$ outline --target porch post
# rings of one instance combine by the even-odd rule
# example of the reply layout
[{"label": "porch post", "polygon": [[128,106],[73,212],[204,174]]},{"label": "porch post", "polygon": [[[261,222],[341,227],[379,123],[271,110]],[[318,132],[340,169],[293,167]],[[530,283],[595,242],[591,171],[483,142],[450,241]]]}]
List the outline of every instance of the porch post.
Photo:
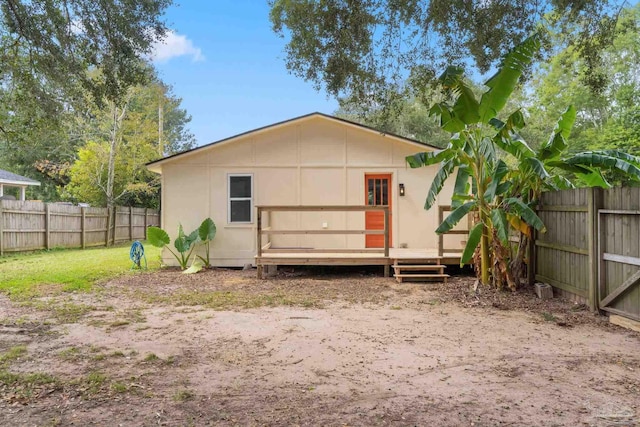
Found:
[{"label": "porch post", "polygon": [[25,201],[26,197],[26,188],[27,187],[24,186],[20,187],[20,199],[21,201]]},{"label": "porch post", "polygon": [[4,184],[0,183],[0,197],[3,197],[3,185]]}]

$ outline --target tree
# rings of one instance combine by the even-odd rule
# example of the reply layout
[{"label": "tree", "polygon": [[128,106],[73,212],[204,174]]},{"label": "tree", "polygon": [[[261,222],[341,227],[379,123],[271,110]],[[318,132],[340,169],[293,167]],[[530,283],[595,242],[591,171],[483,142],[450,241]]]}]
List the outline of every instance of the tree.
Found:
[{"label": "tree", "polygon": [[[61,191],[61,195],[66,199],[98,205],[120,203],[132,206],[158,207],[160,182],[157,176],[146,169],[145,164],[160,157],[158,140],[165,141],[163,154],[171,154],[176,150],[192,148],[195,144],[194,136],[185,128],[191,118],[180,106],[180,99],[173,95],[170,87],[156,81],[150,84],[130,89],[127,103],[118,112],[116,128],[114,124],[113,110],[94,109],[78,125],[77,133],[81,135],[88,141],[78,152],[77,159],[68,171],[69,183]],[[159,138],[158,105],[164,105],[163,136]],[[117,144],[114,150],[113,141]]]},{"label": "tree", "polygon": [[335,112],[336,116],[367,125],[381,131],[395,134],[439,147],[447,146],[448,136],[438,125],[437,120],[429,116],[428,107],[421,101],[415,98],[409,99],[399,96],[388,108],[364,107],[358,100],[340,100],[340,108]]},{"label": "tree", "polygon": [[[122,112],[129,88],[149,80],[149,69],[143,58],[150,53],[154,42],[163,38],[168,28],[161,17],[172,0],[143,0],[134,2],[115,0],[94,1],[86,0],[0,0],[0,45],[3,53],[0,57],[0,75],[3,81],[2,90],[10,89],[12,96],[26,96],[35,99],[37,106],[29,111],[55,120],[57,115],[73,110],[77,113],[84,111],[87,92],[90,102],[102,107],[105,103],[112,113],[112,135],[118,134],[118,117]],[[0,129],[9,144],[15,144],[15,134],[26,130],[8,126],[17,124],[11,119],[22,106],[18,104],[8,104],[6,114],[0,115]],[[117,140],[113,139],[111,145],[109,168],[111,184]]]},{"label": "tree", "polygon": [[637,154],[640,149],[640,140],[638,136],[637,107],[640,102],[640,4],[621,12],[611,46],[604,49],[602,53],[604,60],[600,68],[606,77],[606,83],[599,92],[593,93],[585,83],[588,65],[573,45],[563,49],[548,63],[542,65],[534,75],[531,86],[524,95],[521,103],[528,111],[528,126],[524,133],[525,138],[532,141],[542,140],[550,131],[553,121],[568,105],[573,105],[578,112],[572,136],[570,150],[576,152],[587,150],[620,148]]},{"label": "tree", "polygon": [[399,0],[341,1],[308,0],[271,0],[270,18],[275,32],[288,40],[285,49],[287,66],[290,71],[324,89],[333,96],[345,96],[364,101],[374,97],[377,103],[386,104],[388,90],[400,87],[414,93],[435,77],[435,71],[447,64],[462,65],[472,61],[481,73],[487,72],[498,63],[502,56],[540,27],[561,32],[563,45],[574,44],[589,67],[584,79],[593,87],[602,87],[600,67],[602,60],[599,54],[610,41],[617,14],[623,2],[616,0],[559,1],[517,0],[492,1]]},{"label": "tree", "polygon": [[[4,52],[0,66],[11,68],[12,78],[36,86],[43,82],[63,88],[67,94],[77,93],[78,86],[92,94],[94,100],[99,103],[106,99],[115,100],[124,98],[129,87],[142,83],[147,79],[147,67],[141,59],[150,53],[154,42],[163,38],[168,30],[162,16],[172,0],[149,0],[131,1],[109,0],[100,1],[84,0],[0,0],[0,43]],[[88,74],[86,70],[101,70],[100,74]]]}]

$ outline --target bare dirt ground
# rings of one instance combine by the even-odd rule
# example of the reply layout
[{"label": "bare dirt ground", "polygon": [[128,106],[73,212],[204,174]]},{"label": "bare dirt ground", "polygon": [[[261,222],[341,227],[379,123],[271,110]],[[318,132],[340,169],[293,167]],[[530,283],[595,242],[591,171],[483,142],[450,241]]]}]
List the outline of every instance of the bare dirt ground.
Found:
[{"label": "bare dirt ground", "polygon": [[273,279],[258,281],[252,271],[213,270],[186,277],[175,270],[128,276],[103,284],[91,293],[58,294],[25,301],[12,301],[0,296],[0,416],[0,426],[59,425],[185,426],[190,425],[302,425],[565,426],[640,426],[640,334],[615,327],[572,302],[537,300],[529,289],[513,294],[480,289],[479,296],[470,288],[474,280],[460,276],[447,284],[398,284],[389,279],[352,271],[335,275],[312,272],[282,272]]}]

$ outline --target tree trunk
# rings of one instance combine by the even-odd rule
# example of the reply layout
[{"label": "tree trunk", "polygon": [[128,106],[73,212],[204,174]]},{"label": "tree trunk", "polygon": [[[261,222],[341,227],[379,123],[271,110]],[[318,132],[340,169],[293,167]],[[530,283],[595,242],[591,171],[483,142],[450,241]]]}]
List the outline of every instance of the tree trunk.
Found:
[{"label": "tree trunk", "polygon": [[110,133],[110,144],[107,175],[107,183],[105,191],[107,207],[113,207],[115,204],[114,186],[115,182],[115,161],[120,138],[121,138],[120,131],[121,124],[125,116],[127,108],[128,98],[123,104],[120,112],[117,104],[115,102],[111,102],[111,112],[113,122]]},{"label": "tree trunk", "polygon": [[521,232],[518,244],[518,248],[515,257],[511,260],[510,266],[513,276],[515,280],[518,285],[521,283],[521,279],[524,278],[525,272],[526,271],[524,267],[525,265],[524,261],[529,242],[529,237],[522,233]]},{"label": "tree trunk", "polygon": [[114,205],[114,192],[115,170],[115,160],[117,148],[118,134],[118,120],[117,107],[114,101],[111,104],[111,115],[113,120],[110,135],[110,145],[108,163],[106,193],[106,197],[107,207],[112,208]]},{"label": "tree trunk", "polygon": [[[483,221],[482,231],[482,235],[480,244],[481,246],[481,282],[485,285],[489,285],[490,275],[490,261],[489,242],[488,229]],[[482,215],[481,220],[482,222]]]}]

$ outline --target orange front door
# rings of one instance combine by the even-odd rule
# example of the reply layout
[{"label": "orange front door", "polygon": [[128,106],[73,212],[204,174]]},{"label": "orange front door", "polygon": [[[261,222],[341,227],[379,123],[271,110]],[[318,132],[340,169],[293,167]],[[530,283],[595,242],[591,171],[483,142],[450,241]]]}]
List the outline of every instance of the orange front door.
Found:
[{"label": "orange front door", "polygon": [[[392,241],[391,226],[391,204],[392,198],[391,187],[391,174],[365,174],[365,204],[371,206],[389,206],[389,238],[390,246]],[[365,212],[365,230],[384,230],[384,212],[380,211],[373,211],[371,212]],[[368,233],[365,237],[365,248],[380,248],[384,247],[384,235],[370,235]]]}]

